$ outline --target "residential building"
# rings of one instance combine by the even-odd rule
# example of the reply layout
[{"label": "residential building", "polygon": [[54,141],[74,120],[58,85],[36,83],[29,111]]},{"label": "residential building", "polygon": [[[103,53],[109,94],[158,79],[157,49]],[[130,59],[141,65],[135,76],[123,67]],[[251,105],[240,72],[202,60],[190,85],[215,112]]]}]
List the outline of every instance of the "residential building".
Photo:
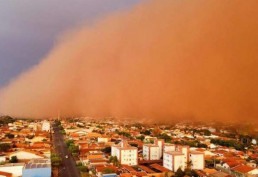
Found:
[{"label": "residential building", "polygon": [[160,149],[158,145],[154,144],[144,144],[143,147],[143,159],[146,160],[159,160],[160,158],[160,151],[159,151]]},{"label": "residential building", "polygon": [[117,157],[121,164],[130,165],[138,165],[138,148],[131,146],[126,142],[128,141],[122,140],[120,144],[116,145],[113,145],[111,148],[111,155]]},{"label": "residential building", "polygon": [[165,143],[163,148],[163,152],[177,151],[176,150],[176,145],[174,144]]},{"label": "residential building", "polygon": [[188,162],[191,162],[191,168],[195,170],[203,170],[205,167],[205,163],[204,154],[203,152],[193,151],[195,152],[190,152],[190,158],[189,156],[190,161]]},{"label": "residential building", "polygon": [[43,121],[42,126],[42,131],[46,131],[49,132],[50,130],[50,122],[48,121]]},{"label": "residential building", "polygon": [[164,152],[163,155],[163,166],[168,169],[174,172],[178,170],[180,167],[183,171],[185,169],[186,165],[185,161],[185,157],[183,153],[181,152],[174,151],[172,152]]},{"label": "residential building", "polygon": [[13,152],[8,155],[9,159],[11,159],[11,157],[16,156],[18,160],[23,160],[21,161],[26,160],[37,159],[44,158],[44,156],[43,155],[33,151],[29,151],[21,150],[19,151]]}]

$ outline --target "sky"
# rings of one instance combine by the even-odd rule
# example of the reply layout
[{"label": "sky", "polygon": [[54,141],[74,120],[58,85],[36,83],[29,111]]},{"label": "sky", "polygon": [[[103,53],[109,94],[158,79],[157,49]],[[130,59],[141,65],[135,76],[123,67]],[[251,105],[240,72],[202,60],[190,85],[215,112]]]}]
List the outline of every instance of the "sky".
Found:
[{"label": "sky", "polygon": [[21,0],[14,0],[10,1],[0,1],[0,88],[6,85],[18,75],[40,62],[53,46],[58,36],[66,31],[81,25],[85,24],[89,25],[108,15],[118,11],[122,11],[126,9],[130,9],[133,5],[139,3],[139,0],[60,0]]}]

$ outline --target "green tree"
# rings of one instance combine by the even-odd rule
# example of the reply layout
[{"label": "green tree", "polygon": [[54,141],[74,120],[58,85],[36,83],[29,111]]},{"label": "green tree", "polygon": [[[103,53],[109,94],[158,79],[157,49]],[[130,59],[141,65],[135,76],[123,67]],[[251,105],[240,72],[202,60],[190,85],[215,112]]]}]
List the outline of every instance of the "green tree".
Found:
[{"label": "green tree", "polygon": [[78,153],[79,151],[79,147],[73,144],[69,146],[68,149],[71,153]]},{"label": "green tree", "polygon": [[211,133],[208,129],[204,129],[203,132],[205,136],[210,136],[211,134]]},{"label": "green tree", "polygon": [[184,170],[183,172],[181,168],[177,168],[179,169],[175,172],[175,176],[178,177],[184,177],[185,175]]},{"label": "green tree", "polygon": [[111,153],[111,147],[109,146],[110,147],[105,147],[102,151],[102,152],[107,153]]},{"label": "green tree", "polygon": [[57,167],[59,167],[60,166],[62,161],[60,156],[57,154],[53,153],[52,155],[51,153],[51,162],[52,166]]},{"label": "green tree", "polygon": [[11,163],[17,163],[18,161],[18,160],[17,156],[12,156],[10,160],[8,161]]},{"label": "green tree", "polygon": [[145,139],[145,136],[143,135],[139,136],[137,136],[136,139],[138,139],[142,141]]},{"label": "green tree", "polygon": [[117,160],[117,156],[110,156],[109,161],[111,163],[113,163],[113,165],[118,166],[120,166],[120,163],[118,159]]},{"label": "green tree", "polygon": [[72,144],[74,144],[74,141],[72,140],[67,140],[66,143],[67,147],[68,147]]},{"label": "green tree", "polygon": [[113,169],[109,168],[104,168],[103,170],[103,174],[108,174],[115,173],[115,171]]},{"label": "green tree", "polygon": [[151,135],[151,131],[150,130],[146,130],[140,133],[146,135]]}]

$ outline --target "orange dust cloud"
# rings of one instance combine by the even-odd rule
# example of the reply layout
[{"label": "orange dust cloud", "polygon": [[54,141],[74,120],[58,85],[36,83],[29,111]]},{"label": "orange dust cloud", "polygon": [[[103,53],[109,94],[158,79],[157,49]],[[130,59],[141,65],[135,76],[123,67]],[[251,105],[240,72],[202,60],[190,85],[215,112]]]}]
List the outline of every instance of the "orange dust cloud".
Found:
[{"label": "orange dust cloud", "polygon": [[94,25],[75,30],[61,37],[56,46],[38,65],[25,72],[0,91],[0,112],[14,116],[39,118],[56,116],[59,110],[63,116],[90,116],[97,117],[106,116],[144,118],[156,121],[165,120],[182,120],[186,119],[199,120],[242,121],[256,121],[258,116],[258,0],[222,0],[198,0],[194,1],[182,0],[153,0],[141,3],[129,11],[117,13],[99,21]]}]

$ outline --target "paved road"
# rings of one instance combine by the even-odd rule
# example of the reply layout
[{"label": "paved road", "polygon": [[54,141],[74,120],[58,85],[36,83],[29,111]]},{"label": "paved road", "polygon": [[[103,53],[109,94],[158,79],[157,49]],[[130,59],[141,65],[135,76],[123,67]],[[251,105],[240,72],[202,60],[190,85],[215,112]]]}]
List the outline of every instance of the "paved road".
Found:
[{"label": "paved road", "polygon": [[[53,135],[53,144],[56,149],[57,153],[59,154],[62,159],[62,167],[60,167],[59,177],[80,177],[80,175],[76,167],[76,164],[74,160],[71,156],[71,155],[68,150],[64,140],[63,134],[58,130],[60,130],[57,126],[53,125],[53,129],[55,133]],[[66,155],[68,155],[68,158],[65,158]]]}]

